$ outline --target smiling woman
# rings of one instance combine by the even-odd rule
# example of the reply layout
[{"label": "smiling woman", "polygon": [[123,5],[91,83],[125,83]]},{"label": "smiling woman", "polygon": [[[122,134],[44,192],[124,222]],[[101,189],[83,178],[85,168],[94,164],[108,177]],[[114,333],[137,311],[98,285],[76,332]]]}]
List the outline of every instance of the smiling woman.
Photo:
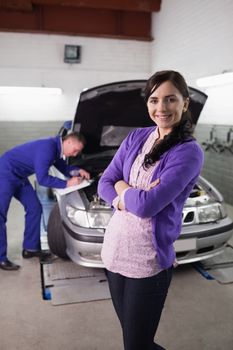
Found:
[{"label": "smiling woman", "polygon": [[[148,115],[147,102],[153,88],[158,82],[154,80],[150,81],[141,80],[119,81],[87,89],[81,93],[77,107],[72,129],[80,131],[86,138],[87,144],[81,157],[72,160],[72,164],[83,167],[90,172],[93,180],[88,186],[66,195],[60,196],[55,189],[58,210],[51,212],[48,229],[49,246],[53,253],[61,257],[67,256],[77,264],[90,267],[105,267],[99,253],[106,233],[105,252],[116,243],[111,237],[122,238],[122,234],[127,238],[120,241],[116,253],[120,258],[121,267],[129,271],[126,258],[131,257],[131,265],[139,275],[145,267],[141,260],[132,258],[132,249],[137,251],[139,257],[151,257],[153,262],[155,256],[163,260],[167,258],[169,252],[173,225],[179,230],[179,221],[182,216],[182,225],[180,234],[174,245],[179,265],[210,258],[224,251],[224,246],[232,234],[233,223],[225,212],[223,198],[216,188],[206,180],[199,177],[178,219],[173,213],[177,206],[166,205],[167,197],[176,195],[176,191],[187,179],[186,170],[190,171],[194,168],[193,159],[199,148],[192,136],[192,124],[189,120],[187,111],[182,113],[181,121],[165,139],[170,148],[164,151],[166,144],[156,143],[158,137],[156,125]],[[137,177],[128,184],[136,187],[125,191],[126,206],[127,210],[113,210],[111,198],[102,199],[97,193],[98,182],[103,183],[106,174],[101,176],[111,161],[110,168],[114,166],[115,160],[112,160],[119,146],[118,155],[126,145],[128,152],[116,166],[120,169],[124,164],[124,176],[120,173],[119,177],[111,176],[107,186],[117,180],[128,180],[127,164],[131,165],[137,157],[135,167]],[[192,123],[196,124],[207,97],[204,93],[189,86],[190,99],[188,109],[191,113]],[[146,210],[158,210],[158,214],[153,215],[157,225],[148,225],[142,233],[146,245],[140,244],[141,231],[138,230],[138,226],[144,228],[148,218],[138,218],[140,224],[135,227],[135,216],[146,215]],[[143,169],[144,151],[148,152],[150,166]],[[126,233],[126,228],[119,219],[122,215],[128,220],[130,231]],[[138,214],[127,213],[130,204],[137,205]],[[183,85],[175,86],[176,78],[173,84],[182,96],[188,91],[182,89]],[[163,245],[169,247],[165,254],[158,253]],[[156,142],[155,153],[151,159],[150,151]],[[150,183],[148,179],[153,172],[157,172]],[[60,236],[53,223],[59,223]],[[111,191],[113,200],[116,195],[116,188]],[[185,171],[177,172],[177,167],[184,167]],[[162,283],[165,271],[158,278]],[[139,338],[145,323],[140,328],[138,334]],[[176,200],[183,202],[182,194]],[[149,200],[147,208],[142,204]],[[108,225],[112,216],[111,229]],[[145,100],[145,86],[148,93]],[[134,300],[129,292],[129,300]],[[162,225],[163,219],[168,226]],[[141,281],[136,278],[137,286]],[[146,309],[143,303],[142,313]],[[140,350],[147,348],[141,345]],[[140,137],[145,133],[144,140]],[[59,239],[64,235],[65,240]],[[105,186],[101,185],[103,192]],[[154,237],[155,227],[157,232]],[[159,162],[153,161],[159,158]],[[163,195],[164,190],[168,194]],[[140,186],[145,186],[145,190]],[[160,209],[164,204],[164,209]]]},{"label": "smiling woman", "polygon": [[98,192],[101,198],[116,209],[111,218],[106,228],[101,256],[106,269],[111,295],[115,309],[122,327],[125,350],[138,350],[165,349],[153,342],[172,277],[172,268],[175,261],[175,254],[173,244],[180,234],[182,222],[182,212],[185,202],[193,188],[200,173],[203,163],[203,152],[192,136],[193,128],[190,115],[187,111],[189,103],[189,92],[187,84],[180,73],[173,71],[161,71],[154,74],[148,81],[146,87],[146,95],[147,106],[150,117],[156,126],[137,129],[130,133],[123,142],[99,181]]},{"label": "smiling woman", "polygon": [[179,73],[172,71],[162,71],[156,73],[148,80],[145,91],[145,98],[147,102],[148,113],[153,121],[158,127],[157,129],[159,136],[151,150],[147,155],[146,153],[144,162],[145,166],[152,164],[159,159],[162,154],[173,146],[190,138],[192,139],[192,135],[194,128],[194,122],[188,108],[190,100],[188,87],[183,77]]},{"label": "smiling woman", "polygon": [[159,128],[160,139],[163,139],[165,135],[169,134],[172,130],[173,126],[179,123],[181,119],[182,113],[188,110],[189,98],[184,98],[176,87],[169,81],[168,81],[161,84],[150,96],[147,103],[148,111],[151,118],[157,125]]}]

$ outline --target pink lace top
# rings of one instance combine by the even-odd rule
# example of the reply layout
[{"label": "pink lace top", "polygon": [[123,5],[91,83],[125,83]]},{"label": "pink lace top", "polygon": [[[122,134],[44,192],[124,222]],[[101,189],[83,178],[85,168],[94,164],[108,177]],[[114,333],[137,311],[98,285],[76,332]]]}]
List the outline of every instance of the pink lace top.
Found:
[{"label": "pink lace top", "polygon": [[[103,246],[101,254],[102,259],[105,266],[108,270],[128,277],[137,278],[143,278],[155,275],[161,271],[156,258],[156,252],[152,240],[152,224],[150,218],[141,218],[125,210],[116,210],[112,216],[106,229]],[[147,189],[151,181],[154,170],[158,163],[146,170],[142,166],[145,154],[150,151],[154,142],[158,137],[157,130],[150,134],[141,151],[133,163],[130,174],[129,185],[141,189]]]}]

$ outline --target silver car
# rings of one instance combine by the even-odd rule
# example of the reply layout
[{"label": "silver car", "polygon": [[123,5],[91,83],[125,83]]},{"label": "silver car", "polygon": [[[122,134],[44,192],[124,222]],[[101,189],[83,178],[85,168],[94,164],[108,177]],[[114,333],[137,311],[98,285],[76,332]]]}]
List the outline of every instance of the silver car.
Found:
[{"label": "silver car", "polygon": [[[86,187],[64,195],[60,194],[54,189],[57,201],[50,215],[47,229],[49,247],[54,254],[63,258],[68,258],[80,265],[92,267],[103,267],[100,254],[106,226],[112,214],[112,208],[97,195],[97,186],[100,176],[111,160],[122,141],[131,130],[135,128],[153,125],[149,117],[144,99],[145,80],[136,80],[108,84],[86,90],[81,93],[74,120],[72,126],[72,130],[81,132],[87,138],[87,144],[81,157],[69,160],[72,164],[76,164],[90,172],[92,176],[92,180]],[[179,265],[209,258],[222,252],[227,242],[233,234],[233,222],[227,215],[222,196],[216,188],[201,176],[185,204],[183,211],[183,221],[182,230],[179,238],[174,245]],[[207,98],[205,94],[193,88],[190,88],[190,109],[195,125]],[[67,132],[63,128],[62,132]]]}]

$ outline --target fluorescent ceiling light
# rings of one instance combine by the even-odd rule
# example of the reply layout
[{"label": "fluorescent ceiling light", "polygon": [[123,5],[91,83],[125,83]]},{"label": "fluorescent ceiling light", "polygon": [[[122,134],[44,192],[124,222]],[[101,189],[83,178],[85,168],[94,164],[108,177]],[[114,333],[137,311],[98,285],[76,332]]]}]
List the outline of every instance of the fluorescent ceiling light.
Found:
[{"label": "fluorescent ceiling light", "polygon": [[196,84],[200,87],[206,87],[217,86],[222,85],[233,84],[233,72],[227,72],[229,73],[224,73],[222,74],[205,77],[197,79]]},{"label": "fluorescent ceiling light", "polygon": [[28,95],[26,96],[33,95],[45,95],[43,96],[52,95],[61,95],[62,93],[62,89],[60,88],[39,87],[30,87],[10,86],[0,86],[0,94],[11,95]]}]

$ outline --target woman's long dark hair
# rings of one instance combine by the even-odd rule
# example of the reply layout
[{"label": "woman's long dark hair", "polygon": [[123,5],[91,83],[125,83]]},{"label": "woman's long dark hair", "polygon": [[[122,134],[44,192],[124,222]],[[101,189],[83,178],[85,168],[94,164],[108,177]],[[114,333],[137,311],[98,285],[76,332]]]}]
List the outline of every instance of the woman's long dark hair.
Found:
[{"label": "woman's long dark hair", "polygon": [[[144,168],[148,168],[160,159],[161,155],[177,144],[184,142],[191,138],[193,133],[193,124],[189,110],[188,110],[182,114],[179,124],[173,127],[172,131],[167,135],[158,143],[153,145],[153,146],[149,153],[145,155],[143,164]],[[146,102],[155,90],[163,83],[169,80],[177,89],[180,92],[184,99],[189,98],[189,92],[188,87],[182,75],[176,71],[168,70],[160,71],[151,76],[147,82],[145,90],[145,98]]]}]

